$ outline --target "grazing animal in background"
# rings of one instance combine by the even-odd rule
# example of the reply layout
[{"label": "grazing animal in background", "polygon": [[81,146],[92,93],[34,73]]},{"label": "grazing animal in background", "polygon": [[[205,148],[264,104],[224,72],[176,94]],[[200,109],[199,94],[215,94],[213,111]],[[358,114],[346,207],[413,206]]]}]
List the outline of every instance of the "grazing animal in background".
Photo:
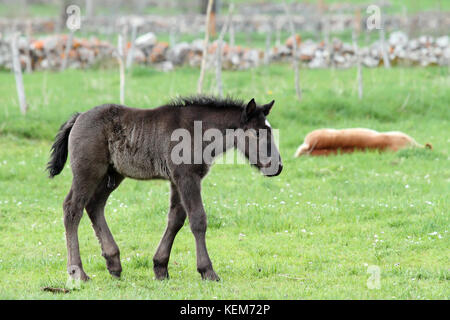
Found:
[{"label": "grazing animal in background", "polygon": [[[182,162],[174,161],[172,152],[179,142],[172,139],[173,133],[179,129],[195,137],[196,123],[201,122],[203,132],[209,129],[229,137],[229,129],[257,132],[263,129],[268,135],[255,134],[245,137],[233,135],[230,139],[220,144],[214,157],[232,148],[238,149],[249,159],[253,158],[257,160],[253,163],[265,176],[275,176],[281,173],[282,169],[281,157],[275,144],[271,128],[266,119],[275,101],[258,107],[253,99],[247,104],[230,98],[224,99],[202,96],[187,98],[180,98],[169,104],[153,109],[138,109],[112,104],[101,105],[81,114],[76,114],[62,125],[52,147],[52,154],[47,168],[52,178],[63,170],[69,151],[73,178],[71,188],[63,203],[64,221],[68,254],[67,268],[70,275],[73,270],[80,270],[82,280],[89,280],[82,266],[78,238],[78,227],[85,208],[101,246],[103,256],[106,260],[107,269],[114,277],[120,277],[122,269],[119,249],[107,225],[104,214],[104,208],[109,196],[126,177],[140,180],[161,179],[169,180],[171,189],[167,227],[153,258],[154,272],[157,279],[168,278],[168,263],[173,242],[177,233],[183,225],[187,216],[195,239],[197,258],[197,268],[203,279],[219,280],[214,270],[206,248],[205,237],[207,226],[207,220],[201,196],[201,181],[207,174],[212,162],[206,161],[200,154],[200,161],[195,161],[198,151],[193,140],[188,143],[195,150],[188,157],[191,162]],[[263,154],[258,151],[256,155],[248,146],[246,138],[252,141],[259,147],[265,146],[270,152]],[[208,144],[204,141],[200,141],[203,148]]]},{"label": "grazing animal in background", "polygon": [[425,147],[432,149],[430,143],[423,146],[419,144],[411,137],[401,132],[396,131],[390,132],[378,132],[370,129],[360,128],[341,129],[340,130],[332,129],[321,129],[315,130],[307,134],[304,141],[296,151],[294,156],[297,157],[304,155],[314,155],[312,156],[335,154],[339,152],[344,153],[350,153],[356,150],[364,150],[397,151],[404,148],[411,147]]}]

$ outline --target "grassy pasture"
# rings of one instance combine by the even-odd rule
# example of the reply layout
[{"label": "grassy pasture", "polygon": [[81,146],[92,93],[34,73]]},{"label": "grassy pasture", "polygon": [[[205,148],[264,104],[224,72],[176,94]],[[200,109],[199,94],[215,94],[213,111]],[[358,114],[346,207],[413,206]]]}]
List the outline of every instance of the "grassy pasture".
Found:
[{"label": "grassy pasture", "polygon": [[[20,115],[12,73],[0,73],[0,298],[85,299],[145,299],[337,299],[449,299],[449,193],[450,171],[449,160],[450,80],[447,68],[383,69],[364,70],[365,98],[358,101],[355,70],[301,70],[304,100],[296,102],[292,71],[288,65],[274,65],[249,71],[224,72],[224,89],[229,94],[262,103],[275,99],[276,103],[269,118],[273,128],[280,128],[280,149],[285,169],[278,178],[265,178],[248,165],[216,165],[204,181],[203,195],[209,223],[207,243],[215,269],[222,279],[219,283],[203,282],[196,271],[194,238],[186,224],[175,241],[169,266],[170,280],[161,282],[154,280],[151,259],[165,228],[169,187],[164,181],[139,182],[127,179],[113,194],[106,209],[107,220],[119,246],[124,270],[120,281],[109,276],[96,238],[86,215],[82,219],[79,231],[81,253],[85,270],[93,279],[68,295],[41,292],[43,286],[66,286],[66,252],[62,219],[62,201],[70,186],[71,173],[68,167],[56,179],[48,180],[44,171],[53,137],[60,125],[75,111],[83,111],[99,104],[118,101],[119,74],[113,70],[67,71],[63,73],[39,72],[23,76],[30,110],[25,117]],[[406,150],[395,154],[361,153],[323,158],[291,158],[307,132],[320,127],[367,127],[379,130],[401,130],[411,135],[421,143],[431,142],[435,150]],[[196,91],[197,69],[182,68],[170,73],[161,73],[145,68],[135,68],[127,77],[126,105],[148,108],[162,104],[178,94],[190,94]],[[366,284],[370,264],[381,268],[381,289],[369,290]],[[205,89],[211,92],[214,87],[213,74],[208,74]]]}]

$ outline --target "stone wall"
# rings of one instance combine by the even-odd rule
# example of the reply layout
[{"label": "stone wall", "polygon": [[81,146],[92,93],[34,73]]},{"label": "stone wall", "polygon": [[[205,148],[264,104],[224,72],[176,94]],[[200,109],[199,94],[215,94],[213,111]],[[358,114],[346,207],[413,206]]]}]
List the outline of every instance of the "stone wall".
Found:
[{"label": "stone wall", "polygon": [[[389,37],[385,45],[391,64],[427,66],[432,65],[450,65],[450,43],[448,36],[434,38],[430,36],[423,36],[410,40],[404,32],[393,32]],[[168,71],[179,65],[199,66],[202,58],[203,40],[197,39],[190,43],[184,42],[178,43],[171,47],[165,42],[159,42],[154,33],[148,33],[136,38],[133,56],[135,64],[152,65],[161,70]],[[297,57],[304,67],[313,68],[325,68],[329,67],[348,68],[356,65],[358,57],[352,45],[335,38],[327,45],[323,42],[318,43],[308,39],[304,41],[297,35],[296,40],[298,44]],[[32,70],[59,70],[64,57],[67,40],[67,35],[52,35],[33,40],[28,42],[24,36],[20,38],[18,44],[23,68],[30,64]],[[260,49],[246,48],[239,46],[230,47],[226,42],[223,46],[222,59],[222,68],[236,70],[252,68],[267,62],[291,61],[293,38],[289,38],[283,45],[273,47],[266,53]],[[114,63],[114,52],[116,48],[111,44],[94,38],[88,39],[81,39],[75,38],[72,43],[72,47],[68,55],[68,68],[87,68]],[[359,55],[363,65],[367,67],[377,67],[383,65],[383,57],[380,43],[376,42],[371,45],[359,49]],[[9,39],[0,37],[0,68],[11,69],[11,51]],[[217,43],[213,42],[209,45],[207,63],[209,67],[215,66]],[[126,50],[127,55],[132,43],[127,43]],[[269,58],[264,58],[267,53]]]},{"label": "stone wall", "polygon": [[[124,25],[130,26],[134,24],[138,25],[140,33],[153,32],[157,34],[175,32],[185,34],[196,34],[204,32],[205,16],[198,14],[185,14],[174,16],[159,16],[155,15],[114,17],[99,16],[92,19],[82,18],[81,28],[83,32],[94,32],[102,34],[114,34],[122,30]],[[387,31],[400,30],[406,30],[410,33],[417,34],[431,34],[447,32],[450,28],[450,12],[424,12],[406,17],[402,15],[385,15],[385,26]],[[272,15],[261,13],[254,13],[249,15],[243,14],[233,14],[233,26],[236,32],[254,32],[265,33],[270,27],[273,31],[277,29],[289,31],[287,17],[283,14]],[[35,33],[52,33],[57,31],[60,24],[58,18],[43,18],[21,19],[0,18],[0,32],[5,33],[17,30],[23,32],[31,29]],[[324,25],[324,17],[314,13],[308,14],[292,14],[294,26],[297,32],[322,32]],[[336,32],[351,31],[354,26],[355,14],[343,12],[341,13],[334,13],[326,15],[330,30]],[[227,17],[218,14],[216,22],[216,29],[220,30]],[[362,11],[361,30],[366,29],[365,16],[365,11]]]}]

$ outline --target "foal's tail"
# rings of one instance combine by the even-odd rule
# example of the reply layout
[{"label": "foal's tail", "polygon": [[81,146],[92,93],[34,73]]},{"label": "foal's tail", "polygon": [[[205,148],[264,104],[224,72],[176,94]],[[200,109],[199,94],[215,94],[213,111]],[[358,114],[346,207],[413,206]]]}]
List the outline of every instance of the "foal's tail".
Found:
[{"label": "foal's tail", "polygon": [[60,173],[63,169],[67,159],[68,153],[68,140],[70,132],[74,124],[80,113],[76,113],[66,122],[61,126],[55,138],[55,141],[52,146],[51,151],[51,157],[49,163],[48,161],[47,169],[49,172],[49,177],[52,178]]}]

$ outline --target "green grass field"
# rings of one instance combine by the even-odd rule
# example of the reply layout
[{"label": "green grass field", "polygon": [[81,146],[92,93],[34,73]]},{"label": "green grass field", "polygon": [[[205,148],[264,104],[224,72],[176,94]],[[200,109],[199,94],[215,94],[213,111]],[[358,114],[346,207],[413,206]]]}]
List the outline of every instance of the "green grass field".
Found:
[{"label": "green grass field", "polygon": [[[60,125],[75,111],[83,111],[100,104],[119,101],[119,73],[113,70],[67,71],[63,73],[39,72],[23,76],[30,110],[26,117],[19,113],[13,74],[0,72],[0,298],[7,299],[293,299],[448,299],[450,295],[449,282],[449,197],[450,167],[449,162],[450,78],[448,68],[382,69],[364,69],[365,96],[361,102],[357,99],[356,70],[300,70],[304,98],[301,104],[296,100],[292,72],[288,65],[273,65],[243,72],[223,72],[225,93],[246,99],[254,97],[260,104],[275,99],[276,103],[269,118],[273,127],[280,129],[280,149],[285,169],[277,178],[265,178],[248,165],[216,165],[203,183],[203,196],[208,217],[207,243],[212,261],[222,281],[215,283],[202,281],[196,270],[194,240],[187,223],[176,238],[169,265],[170,280],[159,282],[154,279],[151,260],[166,225],[169,185],[163,181],[142,182],[127,180],[113,194],[106,209],[107,220],[121,250],[123,271],[121,280],[112,279],[107,271],[98,243],[85,213],[79,231],[81,254],[85,270],[93,279],[69,294],[54,294],[41,291],[44,286],[62,287],[66,285],[66,253],[61,204],[71,184],[71,170],[67,167],[61,175],[50,181],[44,171],[53,137]],[[377,130],[399,130],[408,133],[421,143],[433,143],[434,150],[405,150],[394,154],[362,153],[341,156],[292,158],[294,151],[309,131],[323,127],[367,127]],[[198,69],[182,68],[170,73],[160,73],[150,69],[136,68],[127,76],[126,105],[147,108],[160,105],[178,94],[195,93]],[[381,289],[369,289],[367,284],[371,264],[381,269]],[[214,89],[213,74],[207,74],[205,89],[210,93]]]}]

